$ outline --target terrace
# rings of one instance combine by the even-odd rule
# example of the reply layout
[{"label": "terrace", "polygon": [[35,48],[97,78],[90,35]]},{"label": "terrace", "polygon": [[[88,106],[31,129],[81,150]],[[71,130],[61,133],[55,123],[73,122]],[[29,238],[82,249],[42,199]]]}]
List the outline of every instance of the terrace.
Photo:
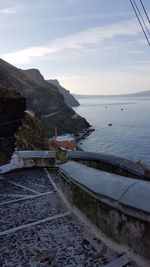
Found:
[{"label": "terrace", "polygon": [[[119,254],[106,246],[102,241],[93,234],[90,228],[77,217],[74,214],[61,198],[59,194],[59,178],[56,171],[49,172],[42,168],[38,169],[34,168],[32,169],[24,169],[1,175],[0,180],[0,262],[0,266],[71,266],[104,266],[115,260],[120,260]],[[129,262],[125,255],[121,257],[121,262]]]}]

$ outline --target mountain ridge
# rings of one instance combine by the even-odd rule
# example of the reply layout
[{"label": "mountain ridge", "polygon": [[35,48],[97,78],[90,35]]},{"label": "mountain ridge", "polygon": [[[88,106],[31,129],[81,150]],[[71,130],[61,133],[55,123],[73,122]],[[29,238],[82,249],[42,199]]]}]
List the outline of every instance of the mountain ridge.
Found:
[{"label": "mountain ridge", "polygon": [[51,79],[47,80],[47,81],[55,85],[55,87],[56,85],[59,91],[64,97],[65,102],[68,106],[73,107],[79,106],[80,105],[78,101],[70,92],[70,91],[61,86],[58,80],[56,79]]},{"label": "mountain ridge", "polygon": [[[76,112],[65,104],[63,95],[59,93],[58,88],[54,85],[47,82],[38,70],[35,75],[34,79],[29,78],[29,74],[28,71],[21,70],[10,64],[1,59],[0,60],[0,80],[7,82],[8,85],[12,87],[18,91],[26,98],[27,108],[28,110],[32,110],[35,114],[37,118],[41,120],[46,130],[47,130],[48,136],[52,136],[54,133],[54,128],[57,127],[59,134],[67,133],[78,133],[84,129],[90,126],[88,122],[83,118],[75,113]],[[42,116],[46,116],[47,115],[51,115],[53,116],[43,118]]]}]

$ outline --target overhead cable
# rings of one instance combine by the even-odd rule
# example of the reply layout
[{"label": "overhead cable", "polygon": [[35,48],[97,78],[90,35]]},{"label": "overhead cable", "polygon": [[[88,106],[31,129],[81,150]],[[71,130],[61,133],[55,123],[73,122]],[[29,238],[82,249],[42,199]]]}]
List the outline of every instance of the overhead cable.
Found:
[{"label": "overhead cable", "polygon": [[144,34],[149,46],[150,46],[150,41],[146,33],[143,25],[138,14],[137,9],[136,11],[136,6],[135,6],[133,1],[134,1],[135,0],[131,1],[133,0],[130,0],[131,5],[133,9],[138,20]]},{"label": "overhead cable", "polygon": [[17,119],[19,120],[15,120],[4,122],[5,123],[0,123],[0,126],[2,126],[15,123],[23,120],[21,119]]},{"label": "overhead cable", "polygon": [[135,1],[136,0],[132,0],[136,8],[143,23],[148,34],[150,35],[150,32],[144,20],[144,18],[143,18],[138,6]]},{"label": "overhead cable", "polygon": [[13,137],[1,137],[0,140],[4,140],[15,139],[15,136],[11,136]]},{"label": "overhead cable", "polygon": [[140,2],[144,11],[148,21],[150,24],[150,19],[146,10],[146,8],[145,8],[143,3],[142,0],[140,0]]}]

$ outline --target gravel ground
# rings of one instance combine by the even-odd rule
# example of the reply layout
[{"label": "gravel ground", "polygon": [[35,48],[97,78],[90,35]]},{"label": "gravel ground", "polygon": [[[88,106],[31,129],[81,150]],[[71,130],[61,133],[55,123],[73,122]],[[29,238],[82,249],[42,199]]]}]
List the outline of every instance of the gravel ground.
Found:
[{"label": "gravel ground", "polygon": [[0,205],[6,202],[6,201],[10,201],[14,200],[18,198],[20,198],[20,195],[19,197],[13,196],[15,197],[11,196],[7,196],[9,195],[5,196],[0,196]]},{"label": "gravel ground", "polygon": [[42,169],[25,169],[20,171],[19,170],[19,175],[16,176],[16,173],[14,172],[7,174],[4,176],[7,181],[10,181],[15,182],[22,185],[31,188],[29,189],[33,189],[39,193],[44,193],[44,192],[53,190],[53,188],[49,181],[49,180],[45,175],[45,171]]},{"label": "gravel ground", "polygon": [[[23,170],[7,174],[4,178],[7,179],[7,182],[1,180],[2,189],[1,190],[5,196],[0,198],[0,267],[49,267],[47,266],[56,267],[84,267],[96,267],[105,266],[105,264],[112,261],[119,256],[98,239],[90,233],[90,229],[82,223],[79,220],[66,206],[53,187],[49,180],[45,171],[41,169],[32,169],[30,170]],[[26,192],[19,187],[16,186],[17,191],[9,184],[10,181],[20,184],[41,193],[40,195],[32,194],[33,198],[21,199],[21,194],[24,196]],[[50,173],[50,174],[53,181],[59,186],[59,179],[56,173]],[[16,191],[20,197],[19,202],[17,196],[12,197],[12,194],[16,194]],[[13,201],[16,200],[15,203],[6,203],[8,201]],[[5,205],[1,204],[5,202]]]},{"label": "gravel ground", "polygon": [[10,204],[4,206],[6,207],[0,206],[0,212],[1,216],[0,219],[1,231],[7,230],[14,227],[26,224],[43,219],[47,217],[66,212],[67,210],[60,199],[58,198],[57,194],[54,193],[43,196],[39,196],[39,197],[27,200],[24,200],[20,202],[17,202]]},{"label": "gravel ground", "polygon": [[22,188],[21,190],[21,188],[14,185],[8,182],[10,181],[6,180],[0,180],[0,194],[16,194],[14,195],[19,194],[26,195],[30,195],[34,194],[32,192]]}]

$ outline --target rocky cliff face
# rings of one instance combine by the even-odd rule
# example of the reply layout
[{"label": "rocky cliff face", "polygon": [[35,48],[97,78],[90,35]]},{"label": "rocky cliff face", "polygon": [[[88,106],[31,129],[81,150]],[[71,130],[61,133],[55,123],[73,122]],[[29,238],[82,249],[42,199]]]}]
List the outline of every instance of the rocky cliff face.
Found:
[{"label": "rocky cliff face", "polygon": [[55,90],[64,96],[64,100],[65,104],[71,107],[79,106],[79,102],[77,101],[73,95],[71,95],[69,90],[67,90],[61,86],[58,80],[54,79],[49,80],[45,80],[44,78],[38,69],[29,69],[25,70],[21,70],[28,78],[38,85],[43,86],[45,86],[47,81],[48,82],[50,87],[51,85],[54,88],[53,86],[55,86]]},{"label": "rocky cliff face", "polygon": [[26,108],[26,103],[25,98],[21,96],[21,94],[16,91],[3,81],[0,80],[0,165],[2,165],[8,163],[15,148],[15,142],[16,140],[15,135],[21,125],[22,121],[24,117],[24,112]]},{"label": "rocky cliff face", "polygon": [[42,85],[41,86],[45,85],[45,81],[43,76],[38,69],[36,69],[32,68],[34,69],[30,69],[24,70],[20,69],[20,71],[23,71],[21,72],[27,76],[27,78],[28,78],[32,81],[38,85]]},{"label": "rocky cliff face", "polygon": [[58,89],[60,93],[64,96],[64,100],[67,105],[71,107],[75,107],[80,105],[78,101],[76,99],[71,93],[70,95],[70,91],[62,87],[57,79],[51,79],[46,81],[48,81],[48,82],[53,84],[53,85],[57,86]]},{"label": "rocky cliff face", "polygon": [[54,132],[54,127],[57,127],[59,134],[66,133],[66,132],[73,133],[79,132],[89,126],[88,122],[83,118],[79,116],[70,108],[66,105],[64,101],[64,97],[59,93],[58,88],[54,85],[45,81],[43,77],[38,70],[32,70],[32,80],[31,77],[31,71],[24,71],[19,69],[0,59],[0,79],[6,82],[13,87],[23,95],[27,100],[27,109],[34,111],[35,115],[42,121],[44,126],[47,131],[49,136],[52,136]]},{"label": "rocky cliff face", "polygon": [[60,93],[59,95],[58,90],[55,86],[50,86],[48,87],[46,83],[41,84],[38,84],[38,80],[36,83],[32,80],[27,77],[22,71],[10,64],[0,59],[0,80],[2,80],[6,82],[11,86],[21,93],[26,99],[27,101],[27,109],[29,110],[33,110],[36,114],[38,116],[45,115],[51,112],[55,112],[57,108],[63,104],[63,97],[60,97]]}]

